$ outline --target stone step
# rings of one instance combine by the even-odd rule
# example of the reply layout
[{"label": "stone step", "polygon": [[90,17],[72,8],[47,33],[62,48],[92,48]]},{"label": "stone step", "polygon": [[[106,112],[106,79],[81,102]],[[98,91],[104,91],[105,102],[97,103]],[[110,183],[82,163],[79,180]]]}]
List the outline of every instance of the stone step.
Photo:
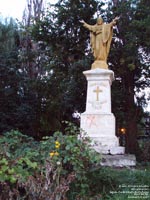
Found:
[{"label": "stone step", "polygon": [[102,160],[100,164],[102,166],[118,167],[132,167],[136,166],[136,159],[135,155],[129,154],[125,154],[123,155],[102,155]]},{"label": "stone step", "polygon": [[119,146],[104,146],[94,145],[92,146],[95,150],[96,151],[99,153],[104,154],[109,154],[113,155],[120,154],[124,154],[125,152],[125,147]]}]

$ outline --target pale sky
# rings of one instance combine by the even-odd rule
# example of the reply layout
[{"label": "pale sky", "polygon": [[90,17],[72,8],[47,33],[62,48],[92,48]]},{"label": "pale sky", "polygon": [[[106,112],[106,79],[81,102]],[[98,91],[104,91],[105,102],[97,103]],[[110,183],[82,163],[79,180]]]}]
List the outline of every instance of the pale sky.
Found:
[{"label": "pale sky", "polygon": [[20,20],[21,20],[23,11],[26,5],[26,0],[0,0],[0,15],[5,18],[6,17],[11,17],[16,18]]},{"label": "pale sky", "polygon": [[[11,17],[16,18],[20,20],[22,19],[22,15],[24,10],[25,9],[27,0],[0,0],[0,16],[5,17],[3,18],[7,17]],[[58,0],[46,0],[46,2],[54,3]]]}]

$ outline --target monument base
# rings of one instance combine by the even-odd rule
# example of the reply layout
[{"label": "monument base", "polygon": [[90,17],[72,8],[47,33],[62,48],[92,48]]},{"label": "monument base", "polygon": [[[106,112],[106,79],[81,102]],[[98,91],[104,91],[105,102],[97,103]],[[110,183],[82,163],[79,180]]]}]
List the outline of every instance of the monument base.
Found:
[{"label": "monument base", "polygon": [[[103,156],[105,156],[105,163],[101,163],[106,166],[112,165],[110,166],[124,165],[131,166],[135,164],[135,156],[130,156],[128,157],[124,155],[125,153],[125,148],[119,145],[119,140],[115,134],[116,130],[115,124],[116,124],[114,115],[111,111],[111,85],[114,78],[114,74],[112,70],[108,70],[108,66],[106,62],[97,60],[92,65],[92,70],[84,71],[83,73],[88,81],[87,88],[86,111],[81,114],[81,118],[80,125],[82,131],[87,134],[87,135],[91,140],[91,148],[95,149],[99,153]],[[119,155],[122,158],[118,158]]]},{"label": "monument base", "polygon": [[113,154],[111,155],[118,154],[124,154],[125,152],[125,148],[120,146],[119,145],[119,141],[117,137],[115,135],[115,118],[113,114],[112,113],[108,114],[104,113],[88,113],[86,112],[81,114],[81,125],[82,129],[86,132],[88,137],[90,138],[92,142],[91,145],[96,151],[102,154]]},{"label": "monument base", "polygon": [[96,152],[106,155],[109,154],[114,155],[118,155],[116,154],[120,155],[123,155],[125,152],[125,148],[121,146],[105,146],[97,145],[93,145],[92,148],[95,149]]}]

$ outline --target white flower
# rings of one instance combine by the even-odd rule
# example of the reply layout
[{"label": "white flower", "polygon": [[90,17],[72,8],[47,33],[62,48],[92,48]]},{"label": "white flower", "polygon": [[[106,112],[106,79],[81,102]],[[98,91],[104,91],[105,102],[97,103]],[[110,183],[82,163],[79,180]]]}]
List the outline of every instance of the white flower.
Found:
[{"label": "white flower", "polygon": [[62,163],[59,161],[58,160],[56,164],[59,165]]}]

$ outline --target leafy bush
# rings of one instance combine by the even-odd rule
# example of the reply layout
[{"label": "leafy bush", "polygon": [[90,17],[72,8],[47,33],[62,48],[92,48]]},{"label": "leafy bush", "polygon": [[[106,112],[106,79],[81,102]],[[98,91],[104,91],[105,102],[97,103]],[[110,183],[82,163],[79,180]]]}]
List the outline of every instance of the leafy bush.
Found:
[{"label": "leafy bush", "polygon": [[[84,200],[110,200],[123,200],[128,198],[125,194],[112,194],[110,191],[114,192],[120,190],[119,186],[123,184],[128,185],[149,185],[150,173],[150,169],[148,165],[146,169],[141,166],[137,166],[139,169],[113,169],[106,167],[101,167],[98,165],[100,161],[99,155],[90,148],[90,140],[83,135],[81,139],[77,138],[80,130],[68,123],[66,131],[66,135],[64,135],[60,132],[55,132],[52,137],[45,137],[40,141],[36,141],[32,138],[24,135],[17,131],[12,131],[7,133],[0,137],[0,199],[16,200],[24,200],[22,199],[31,200]],[[72,134],[68,135],[70,131]]]},{"label": "leafy bush", "polygon": [[[80,185],[80,190],[78,190],[78,196],[85,196],[89,189],[86,176],[89,170],[99,159],[99,155],[94,151],[90,148],[90,142],[88,138],[83,136],[80,140],[77,134],[71,135],[64,135],[60,132],[55,132],[54,136],[48,137],[44,137],[41,141],[37,142],[32,138],[24,135],[17,131],[12,131],[7,133],[0,137],[0,188],[1,190],[0,199],[41,199],[62,200],[67,198],[67,193],[70,189],[70,185],[74,182],[76,185]],[[69,132],[69,128],[79,133],[78,129],[67,126],[67,132]]]}]

